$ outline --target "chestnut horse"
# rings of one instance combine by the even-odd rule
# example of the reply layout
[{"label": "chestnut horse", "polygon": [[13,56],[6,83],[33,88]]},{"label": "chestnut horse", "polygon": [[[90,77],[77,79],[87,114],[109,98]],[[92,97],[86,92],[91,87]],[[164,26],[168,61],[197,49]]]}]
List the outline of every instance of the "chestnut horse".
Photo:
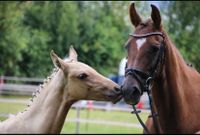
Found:
[{"label": "chestnut horse", "polygon": [[[188,66],[180,54],[178,50],[172,42],[163,27],[161,23],[161,18],[159,10],[153,5],[151,5],[152,9],[151,18],[143,21],[136,11],[133,3],[132,3],[129,10],[130,12],[130,18],[132,23],[135,27],[135,32],[130,35],[125,47],[128,53],[125,77],[124,83],[122,86],[122,90],[125,102],[129,104],[133,105],[137,104],[147,85],[147,81],[150,85],[151,83],[152,91],[153,107],[158,114],[157,121],[160,128],[160,133],[197,133],[200,129],[200,124],[199,120],[200,116],[200,107],[197,105],[200,101],[200,74],[193,68]],[[151,132],[149,133],[155,133],[154,122],[152,122],[152,118],[148,118],[146,124]]]}]

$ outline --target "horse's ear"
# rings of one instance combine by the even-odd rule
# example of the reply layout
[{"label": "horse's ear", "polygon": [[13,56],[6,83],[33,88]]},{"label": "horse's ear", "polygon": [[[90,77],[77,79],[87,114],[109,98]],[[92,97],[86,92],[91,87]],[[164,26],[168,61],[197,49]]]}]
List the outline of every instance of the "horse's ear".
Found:
[{"label": "horse's ear", "polygon": [[154,23],[154,27],[157,29],[160,29],[161,27],[161,18],[160,13],[157,7],[151,4],[152,10],[151,17]]},{"label": "horse's ear", "polygon": [[64,61],[55,54],[53,50],[50,52],[50,54],[51,58],[55,67],[57,67],[63,70],[64,68]]},{"label": "horse's ear", "polygon": [[78,56],[75,50],[71,44],[69,52],[69,58],[74,61],[77,61],[77,56]]},{"label": "horse's ear", "polygon": [[129,10],[130,18],[132,23],[136,28],[140,23],[142,21],[135,8],[135,4],[133,3],[131,3]]}]

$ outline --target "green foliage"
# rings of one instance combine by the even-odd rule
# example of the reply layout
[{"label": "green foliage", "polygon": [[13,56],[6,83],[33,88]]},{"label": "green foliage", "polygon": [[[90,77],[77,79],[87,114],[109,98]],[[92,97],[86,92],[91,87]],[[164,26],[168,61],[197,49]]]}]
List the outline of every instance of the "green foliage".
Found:
[{"label": "green foliage", "polygon": [[17,62],[21,60],[23,56],[21,55],[20,51],[26,48],[26,44],[28,43],[28,38],[26,34],[27,29],[22,27],[24,26],[23,25],[21,20],[23,17],[23,8],[22,8],[20,3],[14,2],[0,2],[0,50],[0,72],[1,74],[10,75],[19,75],[19,67],[17,63]]},{"label": "green foliage", "polygon": [[[116,2],[79,2],[80,16],[80,20],[79,28],[80,32],[78,41],[79,42],[76,47],[78,49],[79,55],[80,60],[87,63],[102,73],[105,74],[117,72],[118,68],[119,61],[124,57],[124,50],[123,45],[127,37],[128,31],[124,21],[123,15],[118,14],[119,12],[119,6],[123,7],[123,6],[127,5],[125,1],[120,3]],[[117,10],[118,12],[113,12]]]},{"label": "green foliage", "polygon": [[2,2],[0,10],[5,11],[0,14],[1,18],[5,17],[7,19],[1,19],[1,25],[7,24],[6,21],[12,25],[7,28],[4,28],[1,34],[0,41],[1,53],[1,69],[0,73],[6,75],[17,75],[35,77],[42,77],[48,75],[53,66],[48,53],[53,49],[62,59],[68,52],[69,46],[72,44],[78,52],[79,60],[88,64],[105,75],[117,72],[119,62],[124,56],[124,51],[123,44],[127,38],[128,30],[125,24],[124,17],[127,13],[127,2],[78,2],[73,1],[71,2],[67,1],[63,2],[59,1],[53,1],[37,2],[30,1],[28,2]]},{"label": "green foliage", "polygon": [[24,70],[20,72],[25,72],[27,76],[41,76],[47,75],[50,70],[52,69],[52,65],[51,60],[49,56],[49,53],[52,49],[62,57],[64,57],[68,51],[69,45],[77,40],[78,35],[78,31],[77,26],[78,24],[76,12],[77,9],[75,4],[72,2],[62,2],[64,3],[58,2],[33,2],[25,9],[24,20],[23,18],[24,26],[29,29],[29,36],[31,37],[28,44],[27,43],[27,48],[22,51],[24,58],[20,65],[22,70]]},{"label": "green foliage", "polygon": [[[125,55],[124,44],[128,38],[128,33],[132,32],[134,27],[131,24],[129,18],[129,6],[130,2],[124,1],[43,1],[7,2],[0,2],[0,51],[0,75],[12,75],[34,77],[43,77],[48,75],[53,67],[49,54],[52,49],[62,58],[64,58],[68,52],[69,46],[73,44],[79,55],[78,59],[83,62],[88,64],[104,75],[108,75],[111,73],[116,74],[118,70],[118,65],[120,61]],[[168,21],[163,20],[164,25],[168,27],[168,32],[186,60],[192,62],[198,70],[200,70],[200,66],[197,61],[200,61],[200,54],[198,56],[200,40],[198,37],[200,32],[199,22],[199,10],[198,6],[199,2],[183,2],[176,1],[172,2],[169,2],[165,5],[169,5],[162,16],[167,15]],[[150,9],[149,2],[142,2],[136,2],[137,10],[143,18],[150,15]]]},{"label": "green foliage", "polygon": [[200,2],[198,1],[192,1],[185,2],[187,1],[182,2],[178,1],[173,1],[175,2],[170,3],[169,10],[168,9],[169,22],[167,26],[168,26],[168,30],[175,44],[176,44],[186,61],[193,64],[198,71],[200,71],[200,63],[199,65],[200,57],[199,53],[200,51],[200,37],[199,39],[200,33],[200,20],[199,22],[200,16],[200,10],[199,6]]}]

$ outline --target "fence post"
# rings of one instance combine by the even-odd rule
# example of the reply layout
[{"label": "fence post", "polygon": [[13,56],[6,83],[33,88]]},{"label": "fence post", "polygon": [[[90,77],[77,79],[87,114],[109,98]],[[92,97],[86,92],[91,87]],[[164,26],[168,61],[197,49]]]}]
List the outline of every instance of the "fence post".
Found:
[{"label": "fence post", "polygon": [[79,134],[80,132],[80,120],[79,122],[80,118],[80,102],[79,102],[76,107],[77,113],[76,127],[76,134]]},{"label": "fence post", "polygon": [[2,75],[0,78],[0,84],[4,84],[4,77]]}]

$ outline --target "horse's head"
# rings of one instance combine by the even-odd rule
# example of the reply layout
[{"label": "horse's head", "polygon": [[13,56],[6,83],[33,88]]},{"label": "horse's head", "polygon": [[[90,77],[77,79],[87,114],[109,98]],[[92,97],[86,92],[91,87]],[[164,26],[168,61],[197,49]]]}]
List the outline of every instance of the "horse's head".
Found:
[{"label": "horse's head", "polygon": [[75,100],[90,100],[107,101],[111,101],[115,103],[121,99],[121,93],[118,85],[112,81],[103,76],[89,66],[83,63],[77,61],[77,54],[75,50],[71,46],[69,53],[69,58],[65,60],[63,60],[60,58],[52,51],[50,55],[55,66],[62,70],[64,74],[64,83],[67,83],[64,88],[66,96],[69,100],[69,98]]},{"label": "horse's head", "polygon": [[164,48],[163,41],[164,41],[162,32],[161,19],[159,11],[155,6],[151,5],[152,9],[151,18],[147,19],[148,20],[143,21],[137,13],[134,6],[133,2],[130,7],[130,18],[132,23],[135,27],[135,32],[131,34],[127,42],[125,47],[126,47],[128,54],[127,58],[128,58],[126,67],[125,78],[124,84],[122,86],[122,90],[125,102],[129,104],[133,104],[134,105],[138,103],[143,92],[146,88],[146,84],[150,81],[151,77],[155,77],[159,69],[158,69],[160,65],[163,58]]}]

